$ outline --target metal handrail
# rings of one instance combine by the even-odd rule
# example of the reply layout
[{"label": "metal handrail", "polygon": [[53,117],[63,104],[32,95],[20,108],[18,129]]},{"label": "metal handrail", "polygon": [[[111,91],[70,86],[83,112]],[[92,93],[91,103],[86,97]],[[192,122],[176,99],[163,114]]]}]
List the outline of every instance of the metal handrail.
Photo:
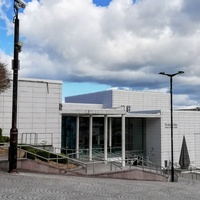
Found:
[{"label": "metal handrail", "polygon": [[[45,149],[38,148],[31,145],[26,145],[22,144],[24,145],[18,145],[18,149],[24,152],[25,154],[25,158],[27,158],[27,155],[28,153],[35,156],[37,158],[44,160],[48,163],[48,162],[53,161],[57,163],[62,159],[66,159],[71,163],[73,163],[82,166],[82,169],[86,172],[84,173],[88,174],[88,167],[92,165],[93,165],[93,168],[92,173],[96,172],[95,171],[95,165],[105,163],[110,164],[110,171],[113,171],[113,166],[115,166],[115,172],[117,169],[122,170],[123,170],[122,163],[124,160],[129,169],[132,169],[136,167],[138,168],[142,168],[143,171],[148,171],[160,174],[166,176],[167,176],[167,169],[159,165],[149,161],[143,158],[137,161],[135,166],[131,161],[133,161],[133,159],[127,159],[123,160],[119,158],[117,161],[104,161],[106,160],[98,161],[94,161],[95,158],[93,158],[93,161],[86,162],[76,159],[69,157],[69,155],[64,155],[57,153],[45,150]],[[23,146],[25,146],[40,150],[45,152],[50,153],[56,156],[55,158],[47,158],[32,152],[22,149]],[[19,158],[21,159],[20,155],[19,153]],[[10,145],[6,144],[8,148],[8,146]],[[77,153],[72,153],[74,154],[78,153],[76,152]],[[137,156],[134,157],[137,158]],[[77,152],[80,153],[82,152]]]},{"label": "metal handrail", "polygon": [[134,164],[129,161],[131,161],[131,159],[127,159],[125,160],[126,164],[127,165],[131,168],[129,169],[136,167],[142,168],[143,171],[148,171],[153,172],[166,176],[168,176],[168,172],[166,168],[162,167],[162,166],[152,162],[144,159],[142,160],[137,160],[139,161],[135,163],[135,165],[132,165]]},{"label": "metal handrail", "polygon": [[0,146],[9,146],[9,143],[0,143]]},{"label": "metal handrail", "polygon": [[110,171],[113,171],[112,165],[116,166],[115,167],[115,171],[116,171],[116,167],[120,169],[121,170],[123,170],[121,163],[116,161],[109,161],[110,165]]},{"label": "metal handrail", "polygon": [[[78,165],[82,166],[83,169],[86,173],[87,175],[88,171],[88,165],[95,164],[102,164],[102,161],[89,162],[88,164],[88,162],[84,162],[76,159],[71,158],[67,156],[65,156],[61,154],[55,153],[42,149],[35,147],[31,145],[18,145],[18,148],[26,153],[26,157],[27,157],[27,153],[28,153],[35,156],[39,158],[47,161],[47,163],[51,161],[52,160],[56,160],[58,164],[58,160],[63,159],[67,159],[72,163],[78,164]],[[25,150],[20,147],[25,146],[26,146],[36,149],[46,152],[53,154],[59,157],[56,158],[46,158],[42,156],[36,154],[32,152]]]},{"label": "metal handrail", "polygon": [[[52,160],[56,160],[57,164],[58,162],[58,160],[63,159],[67,159],[72,163],[78,164],[78,165],[82,166],[82,167],[86,174],[88,174],[88,166],[89,166],[93,165],[93,169],[92,173],[94,173],[95,169],[94,166],[97,164],[101,164],[105,162],[101,161],[95,161],[85,162],[65,156],[61,154],[54,153],[40,148],[35,147],[31,145],[18,145],[18,147],[20,150],[25,152],[26,154],[26,158],[28,153],[35,156],[36,157],[37,157],[41,159],[46,160],[47,163],[51,161]],[[40,150],[41,151],[42,151],[53,154],[57,156],[58,156],[60,157],[54,158],[46,158],[42,156],[36,154],[32,152],[22,149],[23,146],[29,147]],[[108,161],[108,163],[114,164],[114,162],[113,161],[111,162]],[[121,169],[122,169],[119,165],[118,167]],[[117,165],[117,163],[115,163],[116,167]]]}]

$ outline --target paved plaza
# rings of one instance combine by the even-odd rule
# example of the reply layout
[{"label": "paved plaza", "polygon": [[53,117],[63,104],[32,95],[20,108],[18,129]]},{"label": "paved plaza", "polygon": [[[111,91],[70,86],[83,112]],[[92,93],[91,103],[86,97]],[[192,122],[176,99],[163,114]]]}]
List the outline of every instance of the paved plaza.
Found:
[{"label": "paved plaza", "polygon": [[162,182],[150,182],[136,181],[113,179],[94,178],[86,177],[80,177],[61,175],[49,175],[29,173],[9,174],[6,172],[0,171],[0,200],[69,200],[81,200],[85,199],[90,200],[111,200],[113,199],[124,200],[185,200],[183,199],[192,200],[199,200],[200,196],[200,182],[187,179],[180,179],[178,183]]}]

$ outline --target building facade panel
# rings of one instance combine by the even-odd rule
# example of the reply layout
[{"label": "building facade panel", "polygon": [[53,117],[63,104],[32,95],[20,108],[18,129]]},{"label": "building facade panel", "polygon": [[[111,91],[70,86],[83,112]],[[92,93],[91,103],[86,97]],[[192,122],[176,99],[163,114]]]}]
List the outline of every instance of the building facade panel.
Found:
[{"label": "building facade panel", "polygon": [[[61,139],[61,118],[59,108],[59,104],[62,100],[62,81],[57,81],[30,79],[20,79],[18,85],[18,111],[17,126],[19,134],[18,137],[19,142],[21,142],[21,138],[23,133],[34,133],[31,137],[35,137],[35,132],[41,135],[41,138],[46,138],[49,134],[48,130],[52,133],[51,127],[54,131],[53,133],[56,137]],[[0,116],[0,126],[3,130],[3,135],[9,136],[10,132],[11,125],[12,103],[12,87],[4,93],[0,94],[0,109],[3,110],[3,117]],[[47,118],[51,119],[51,123],[47,123]],[[61,144],[57,140],[57,143],[53,144],[55,146]],[[36,141],[40,143],[42,141]]]},{"label": "building facade panel", "polygon": [[[170,105],[169,104],[169,95],[167,94],[159,93],[153,92],[155,93],[136,91],[127,91],[117,90],[113,90],[113,107],[118,107],[122,105],[126,106],[130,106],[131,111],[150,110],[164,109],[168,109]],[[159,98],[160,102],[160,105],[157,104]]]},{"label": "building facade panel", "polygon": [[161,165],[160,161],[161,159],[161,133],[160,118],[147,118],[146,121],[146,147],[147,145],[146,152],[148,157],[151,162],[157,163]]},{"label": "building facade panel", "polygon": [[85,104],[83,103],[90,104],[102,104],[104,108],[111,108],[112,106],[112,90],[106,90],[108,91],[97,92],[88,94],[78,95],[70,97],[66,97],[65,100],[66,103],[78,103]]},{"label": "building facade panel", "polygon": [[[191,164],[193,164],[197,166],[200,166],[200,159],[198,159],[196,155],[198,151],[200,154],[200,147],[198,150],[198,145],[196,145],[198,140],[198,137],[196,141],[196,133],[198,133],[200,129],[198,125],[195,125],[195,121],[199,121],[200,119],[200,112],[198,111],[174,111],[173,114],[173,120],[174,124],[173,128],[173,132],[174,154],[174,162],[178,164],[179,164],[180,154],[183,140],[183,136],[185,136],[187,146],[189,154]],[[162,111],[162,122],[161,120],[162,127],[161,132],[162,138],[161,142],[163,158],[162,156],[162,162],[163,164],[166,160],[169,161],[171,160],[171,134],[170,111]]]}]

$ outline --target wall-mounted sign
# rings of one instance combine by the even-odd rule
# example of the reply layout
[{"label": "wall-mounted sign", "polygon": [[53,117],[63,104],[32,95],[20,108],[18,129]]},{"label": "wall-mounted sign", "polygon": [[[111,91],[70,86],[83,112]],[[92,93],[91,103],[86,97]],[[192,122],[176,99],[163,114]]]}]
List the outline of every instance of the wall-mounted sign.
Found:
[{"label": "wall-mounted sign", "polygon": [[[171,128],[171,123],[165,123],[165,128]],[[175,123],[173,123],[173,128],[178,128],[178,125]]]}]

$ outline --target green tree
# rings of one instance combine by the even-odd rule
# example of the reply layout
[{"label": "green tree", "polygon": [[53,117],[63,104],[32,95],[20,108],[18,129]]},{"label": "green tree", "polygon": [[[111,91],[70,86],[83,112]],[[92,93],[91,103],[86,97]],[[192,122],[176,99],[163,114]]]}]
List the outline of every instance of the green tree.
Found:
[{"label": "green tree", "polygon": [[4,92],[4,91],[10,87],[10,73],[7,68],[6,64],[5,64],[0,61],[0,93]]}]

